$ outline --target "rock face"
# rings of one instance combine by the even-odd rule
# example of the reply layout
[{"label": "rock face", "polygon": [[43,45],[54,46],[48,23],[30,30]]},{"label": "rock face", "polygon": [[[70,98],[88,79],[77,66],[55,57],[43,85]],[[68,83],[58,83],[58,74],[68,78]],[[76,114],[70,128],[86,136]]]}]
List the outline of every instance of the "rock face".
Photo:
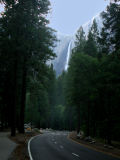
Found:
[{"label": "rock face", "polygon": [[67,58],[68,47],[70,42],[72,38],[71,36],[67,35],[58,34],[57,36],[58,40],[59,40],[55,49],[55,52],[57,56],[55,59],[55,60],[52,61],[54,68],[56,72],[56,75],[59,76],[65,68],[65,66]]},{"label": "rock face", "polygon": [[[77,30],[75,34],[71,36],[72,35],[66,35],[58,33],[57,32],[57,36],[58,40],[59,40],[55,49],[55,52],[57,56],[57,58],[50,63],[53,63],[54,68],[56,72],[57,77],[58,76],[63,72],[61,71],[67,70],[67,69],[69,65],[70,54],[71,54],[70,50],[72,50],[74,48],[75,36],[77,32]],[[82,25],[84,31],[87,37],[89,29],[92,25],[94,19],[95,19],[98,25],[98,29],[101,30],[102,26],[102,19],[100,15],[101,14],[98,14],[89,21],[86,23]]]}]

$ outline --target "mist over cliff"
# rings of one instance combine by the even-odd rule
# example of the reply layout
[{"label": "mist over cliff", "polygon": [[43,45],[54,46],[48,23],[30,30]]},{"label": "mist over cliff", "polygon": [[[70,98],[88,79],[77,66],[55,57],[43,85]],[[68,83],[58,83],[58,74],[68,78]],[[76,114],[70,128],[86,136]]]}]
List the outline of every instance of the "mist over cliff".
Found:
[{"label": "mist over cliff", "polygon": [[[57,43],[55,50],[55,52],[57,56],[52,62],[54,67],[55,72],[56,70],[56,75],[58,76],[63,72],[61,71],[67,70],[68,66],[69,66],[69,62],[71,51],[74,47],[74,44],[77,31],[80,28],[76,29],[76,32],[72,35],[66,35],[61,33],[57,33],[58,42]],[[101,14],[98,14],[89,21],[86,23],[82,25],[84,31],[87,37],[90,27],[92,26],[93,22],[94,18],[95,19],[98,25],[98,27],[99,31],[102,27],[102,19],[100,15]]]}]

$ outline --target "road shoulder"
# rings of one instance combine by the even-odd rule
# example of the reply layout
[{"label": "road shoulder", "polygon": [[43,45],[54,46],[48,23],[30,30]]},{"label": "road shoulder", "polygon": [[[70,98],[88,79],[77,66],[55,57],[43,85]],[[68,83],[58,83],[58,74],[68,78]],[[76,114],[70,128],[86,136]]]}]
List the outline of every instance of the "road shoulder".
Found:
[{"label": "road shoulder", "polygon": [[7,137],[11,134],[8,132],[0,132],[0,159],[3,160],[7,160],[13,151],[17,146],[18,145]]},{"label": "road shoulder", "polygon": [[9,137],[9,138],[18,144],[14,151],[12,153],[8,160],[30,160],[29,154],[28,151],[28,143],[31,138],[32,137],[33,137],[40,134],[41,133],[35,132],[27,132],[29,133],[21,134],[17,134],[16,137]]},{"label": "road shoulder", "polygon": [[120,158],[120,149],[115,148],[111,149],[105,148],[103,144],[101,143],[95,142],[97,143],[91,144],[90,143],[83,140],[77,139],[75,132],[71,132],[70,134],[69,132],[68,139],[69,139],[76,143],[77,143],[83,146],[96,151],[99,152],[103,153],[107,155],[109,155],[113,157]]}]

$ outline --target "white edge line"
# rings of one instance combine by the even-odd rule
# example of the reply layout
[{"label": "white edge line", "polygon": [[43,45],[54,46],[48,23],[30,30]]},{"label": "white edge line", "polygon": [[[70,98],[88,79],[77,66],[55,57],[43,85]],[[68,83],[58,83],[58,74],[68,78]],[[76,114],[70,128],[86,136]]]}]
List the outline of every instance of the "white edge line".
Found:
[{"label": "white edge line", "polygon": [[37,136],[35,136],[31,138],[30,139],[28,142],[28,151],[30,159],[30,160],[34,160],[33,159],[30,149],[30,142],[35,138],[38,136],[40,136],[41,135],[37,135]]},{"label": "white edge line", "polygon": [[74,156],[78,157],[80,156],[74,153],[72,153]]}]

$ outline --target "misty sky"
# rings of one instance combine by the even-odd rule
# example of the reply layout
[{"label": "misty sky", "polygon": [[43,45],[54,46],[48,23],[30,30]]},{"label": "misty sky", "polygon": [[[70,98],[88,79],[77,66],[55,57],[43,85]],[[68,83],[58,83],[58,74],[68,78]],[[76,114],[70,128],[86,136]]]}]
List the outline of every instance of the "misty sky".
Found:
[{"label": "misty sky", "polygon": [[[78,28],[79,27],[83,24],[92,19],[92,17],[104,10],[109,2],[109,0],[50,0],[51,4],[51,11],[48,17],[48,18],[50,21],[50,27],[51,27],[61,33],[66,34],[73,34]],[[3,10],[0,6],[0,11]]]},{"label": "misty sky", "polygon": [[0,5],[0,12],[3,11],[3,8],[1,4]]},{"label": "misty sky", "polygon": [[104,10],[109,2],[109,0],[105,1],[106,0],[50,0],[51,4],[51,12],[49,16],[50,23],[50,27],[51,27],[62,33],[69,34],[73,34],[78,28],[81,25],[87,22],[87,21],[92,19],[92,17]]}]

